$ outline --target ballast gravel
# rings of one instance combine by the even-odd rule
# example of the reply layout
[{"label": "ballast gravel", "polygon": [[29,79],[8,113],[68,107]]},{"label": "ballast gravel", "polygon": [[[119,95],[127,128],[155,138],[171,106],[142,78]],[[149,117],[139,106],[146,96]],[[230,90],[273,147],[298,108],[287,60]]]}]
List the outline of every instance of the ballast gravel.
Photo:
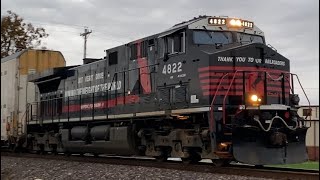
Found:
[{"label": "ballast gravel", "polygon": [[223,180],[231,180],[235,179],[240,180],[248,180],[255,179],[266,180],[262,178],[257,178],[240,176],[219,174],[194,172],[188,171],[182,171],[158,168],[136,166],[116,165],[93,163],[74,162],[70,161],[56,160],[39,159],[15,157],[1,156],[1,179],[4,180],[66,180],[87,180],[108,179],[113,180],[117,179],[130,180],[145,180],[143,179],[160,180],[165,179],[171,180],[175,179],[190,180],[204,180],[208,179]]}]

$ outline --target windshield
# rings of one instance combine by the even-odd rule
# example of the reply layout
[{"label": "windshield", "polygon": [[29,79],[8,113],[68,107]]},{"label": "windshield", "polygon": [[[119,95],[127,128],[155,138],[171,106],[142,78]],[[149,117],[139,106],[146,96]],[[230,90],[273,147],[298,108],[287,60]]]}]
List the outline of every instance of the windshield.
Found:
[{"label": "windshield", "polygon": [[264,43],[263,40],[263,38],[261,36],[248,34],[242,33],[237,33],[237,38],[239,42],[244,43]]},{"label": "windshield", "polygon": [[195,44],[205,44],[209,45],[222,44],[227,44],[232,43],[232,35],[230,32],[212,31],[194,31],[193,35],[193,39]]}]

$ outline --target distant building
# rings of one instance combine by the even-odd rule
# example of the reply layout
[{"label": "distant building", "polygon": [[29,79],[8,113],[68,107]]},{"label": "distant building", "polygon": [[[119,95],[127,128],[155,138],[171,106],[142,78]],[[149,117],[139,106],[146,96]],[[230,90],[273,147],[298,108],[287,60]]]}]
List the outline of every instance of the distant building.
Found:
[{"label": "distant building", "polygon": [[28,74],[31,74],[41,72],[54,67],[64,67],[66,64],[65,60],[61,52],[57,51],[43,50],[35,50],[27,49],[1,59],[1,140],[7,140],[7,135],[17,135],[25,131],[26,123],[24,117],[23,117],[26,110],[27,103],[30,103],[38,100],[37,90],[35,85],[27,81]]},{"label": "distant building", "polygon": [[303,117],[307,117],[306,122],[309,127],[310,125],[310,127],[307,132],[306,144],[310,160],[315,160],[319,161],[319,106],[311,106],[311,111],[309,110],[309,106],[303,106],[298,110],[298,114]]}]

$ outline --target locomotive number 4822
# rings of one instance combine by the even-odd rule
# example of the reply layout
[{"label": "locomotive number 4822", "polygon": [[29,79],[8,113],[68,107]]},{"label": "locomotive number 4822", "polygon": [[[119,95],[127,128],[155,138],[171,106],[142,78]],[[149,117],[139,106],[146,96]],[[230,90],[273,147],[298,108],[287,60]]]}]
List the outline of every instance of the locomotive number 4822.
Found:
[{"label": "locomotive number 4822", "polygon": [[162,73],[165,74],[173,74],[179,72],[183,71],[182,70],[182,63],[180,62],[177,63],[167,64],[163,66],[163,68]]}]

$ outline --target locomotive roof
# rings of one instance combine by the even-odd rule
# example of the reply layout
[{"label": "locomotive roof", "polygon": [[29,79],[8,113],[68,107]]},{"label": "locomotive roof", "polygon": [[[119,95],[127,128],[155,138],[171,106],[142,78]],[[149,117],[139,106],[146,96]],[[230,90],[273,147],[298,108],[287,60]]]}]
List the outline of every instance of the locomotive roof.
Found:
[{"label": "locomotive roof", "polygon": [[[253,28],[234,28],[225,26],[213,26],[208,24],[209,17],[210,18],[217,18],[232,19],[231,17],[225,16],[208,16],[205,15],[201,16],[195,17],[192,19],[176,24],[170,28],[161,32],[157,34],[155,34],[133,41],[126,43],[127,45],[129,44],[133,44],[139,41],[148,39],[151,37],[163,37],[169,35],[178,31],[185,28],[192,29],[206,30],[225,31],[234,31],[247,33],[252,34],[256,34],[260,36],[264,36],[264,33],[256,26],[251,27]],[[54,71],[50,71],[52,72],[47,72],[40,75],[39,73],[38,78],[39,79],[46,76],[50,76],[54,74]],[[66,67],[65,70],[68,70],[77,69],[78,66],[73,66],[69,67]],[[105,61],[104,57],[103,59],[94,61],[94,62],[89,63],[90,65],[94,63],[97,63],[101,61]],[[110,51],[124,45],[120,45],[109,49],[106,51]],[[88,64],[84,64],[80,66],[84,66]],[[33,78],[35,82],[36,81],[34,76]],[[236,18],[234,19],[238,19],[240,18]]]},{"label": "locomotive roof", "polygon": [[194,17],[194,18],[187,21],[184,21],[180,23],[176,24],[170,28],[161,33],[160,34],[170,31],[174,30],[178,30],[184,28],[189,25],[194,23],[200,20],[205,19],[210,16],[207,16],[203,15],[205,16]]},{"label": "locomotive roof", "polygon": [[189,29],[195,29],[219,31],[234,31],[246,33],[251,34],[255,34],[260,36],[264,36],[264,33],[256,26],[255,25],[251,28],[235,28],[224,26],[216,26],[208,25],[208,19],[211,18],[215,18],[234,19],[240,19],[238,18],[234,18],[226,16],[210,16],[202,15],[204,16],[194,17],[194,18],[187,21],[184,21],[180,23],[176,24],[170,28],[159,33],[130,42],[128,44],[134,43],[138,41],[143,39],[147,39],[150,37],[154,36],[159,37],[163,37],[171,34],[187,27]]},{"label": "locomotive roof", "polygon": [[46,80],[54,78],[59,78],[63,76],[67,75],[66,72],[67,71],[75,67],[80,66],[78,65],[74,66],[60,67],[49,69],[48,69],[45,71],[40,73],[32,74],[28,75],[28,81],[31,82],[37,82]]}]

